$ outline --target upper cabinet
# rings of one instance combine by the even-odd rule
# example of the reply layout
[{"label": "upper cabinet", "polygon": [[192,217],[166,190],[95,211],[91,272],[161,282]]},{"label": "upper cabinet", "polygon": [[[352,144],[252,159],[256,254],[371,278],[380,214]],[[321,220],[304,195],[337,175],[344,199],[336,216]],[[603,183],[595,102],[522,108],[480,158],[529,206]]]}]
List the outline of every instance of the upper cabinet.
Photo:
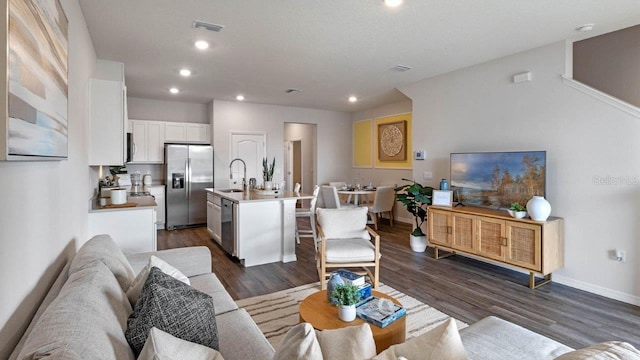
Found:
[{"label": "upper cabinet", "polygon": [[166,122],[165,131],[165,142],[177,142],[200,143],[210,143],[211,128],[209,124],[193,123]]},{"label": "upper cabinet", "polygon": [[126,160],[126,134],[127,124],[126,89],[124,81],[124,67],[122,63],[109,61],[97,60],[96,75],[89,82],[89,106],[90,110],[89,133],[89,165],[123,165]]}]

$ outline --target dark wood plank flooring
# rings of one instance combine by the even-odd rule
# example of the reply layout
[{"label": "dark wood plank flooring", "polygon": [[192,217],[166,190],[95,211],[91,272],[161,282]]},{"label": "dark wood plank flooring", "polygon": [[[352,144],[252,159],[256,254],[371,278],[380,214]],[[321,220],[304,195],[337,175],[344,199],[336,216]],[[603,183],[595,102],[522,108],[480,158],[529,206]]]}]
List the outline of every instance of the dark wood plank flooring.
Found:
[{"label": "dark wood plank flooring", "polygon": [[[381,260],[381,281],[450,315],[470,324],[490,315],[495,315],[575,348],[579,348],[603,341],[614,340],[627,341],[640,349],[640,307],[620,302],[555,283],[546,285],[534,290],[528,289],[528,275],[461,256],[434,260],[431,248],[424,253],[412,253],[408,244],[408,235],[412,228],[407,224],[395,224],[392,228],[383,219],[379,229],[383,256]],[[284,264],[277,263],[245,268],[227,254],[210,238],[205,227],[190,229],[158,232],[158,249],[163,249],[203,245],[210,248],[212,255],[212,268],[235,300],[269,293],[318,281],[314,250],[309,237],[296,247],[298,261]],[[299,220],[300,226],[308,228],[309,221]]]}]

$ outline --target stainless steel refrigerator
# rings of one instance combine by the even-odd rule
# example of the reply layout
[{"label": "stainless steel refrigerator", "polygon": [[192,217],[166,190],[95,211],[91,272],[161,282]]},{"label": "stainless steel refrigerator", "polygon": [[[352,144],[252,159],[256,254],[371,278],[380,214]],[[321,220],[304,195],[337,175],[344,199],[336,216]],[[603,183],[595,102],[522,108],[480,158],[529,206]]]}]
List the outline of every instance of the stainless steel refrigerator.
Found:
[{"label": "stainless steel refrigerator", "polygon": [[186,227],[206,224],[207,218],[206,193],[204,189],[213,187],[213,150],[211,145],[185,144],[165,144],[165,178],[167,187],[166,200],[166,228],[170,230],[181,227]]}]

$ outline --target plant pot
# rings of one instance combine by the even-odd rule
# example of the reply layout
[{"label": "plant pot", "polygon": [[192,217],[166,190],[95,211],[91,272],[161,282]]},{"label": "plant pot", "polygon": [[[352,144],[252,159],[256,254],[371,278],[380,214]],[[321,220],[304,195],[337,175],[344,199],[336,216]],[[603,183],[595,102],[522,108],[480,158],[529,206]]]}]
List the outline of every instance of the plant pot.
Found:
[{"label": "plant pot", "polygon": [[508,212],[511,216],[515,218],[520,219],[524,218],[527,214],[527,212],[525,211],[520,211],[508,210]]},{"label": "plant pot", "polygon": [[423,252],[426,250],[427,244],[427,237],[423,235],[424,236],[418,236],[410,235],[410,244],[412,251],[417,252]]},{"label": "plant pot", "polygon": [[355,305],[340,305],[338,311],[338,315],[339,319],[345,322],[350,322],[356,319],[356,309]]},{"label": "plant pot", "polygon": [[544,197],[540,196],[535,196],[528,201],[526,207],[529,214],[532,220],[539,221],[545,221],[549,216],[551,212],[551,208],[550,204]]}]

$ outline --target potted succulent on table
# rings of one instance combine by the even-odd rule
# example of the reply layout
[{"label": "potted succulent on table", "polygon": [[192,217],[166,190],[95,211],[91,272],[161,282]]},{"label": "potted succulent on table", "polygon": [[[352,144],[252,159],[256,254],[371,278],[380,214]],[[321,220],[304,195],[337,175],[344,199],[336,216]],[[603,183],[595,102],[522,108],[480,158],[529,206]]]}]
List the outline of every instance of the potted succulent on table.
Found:
[{"label": "potted succulent on table", "polygon": [[331,297],[334,305],[339,306],[338,315],[341,321],[350,322],[356,319],[356,305],[360,299],[358,292],[358,286],[346,284],[337,284],[331,293]]},{"label": "potted succulent on table", "polygon": [[263,163],[262,161],[263,169],[263,173],[264,189],[267,190],[271,190],[274,171],[275,165],[275,157],[274,157],[272,162],[269,166],[268,160],[267,158],[263,158]]},{"label": "potted succulent on table", "polygon": [[508,209],[508,213],[513,217],[519,219],[520,219],[524,218],[527,214],[526,208],[519,204],[519,203],[516,202],[511,204],[510,208]]},{"label": "potted succulent on table", "polygon": [[412,182],[408,184],[395,188],[397,201],[401,202],[414,217],[415,221],[415,227],[412,233],[411,232],[410,243],[411,247],[414,252],[424,252],[427,245],[427,239],[421,228],[422,224],[426,221],[427,213],[426,206],[431,204],[431,200],[433,192],[433,188],[428,186],[423,186],[415,181],[403,178],[402,180]]}]

